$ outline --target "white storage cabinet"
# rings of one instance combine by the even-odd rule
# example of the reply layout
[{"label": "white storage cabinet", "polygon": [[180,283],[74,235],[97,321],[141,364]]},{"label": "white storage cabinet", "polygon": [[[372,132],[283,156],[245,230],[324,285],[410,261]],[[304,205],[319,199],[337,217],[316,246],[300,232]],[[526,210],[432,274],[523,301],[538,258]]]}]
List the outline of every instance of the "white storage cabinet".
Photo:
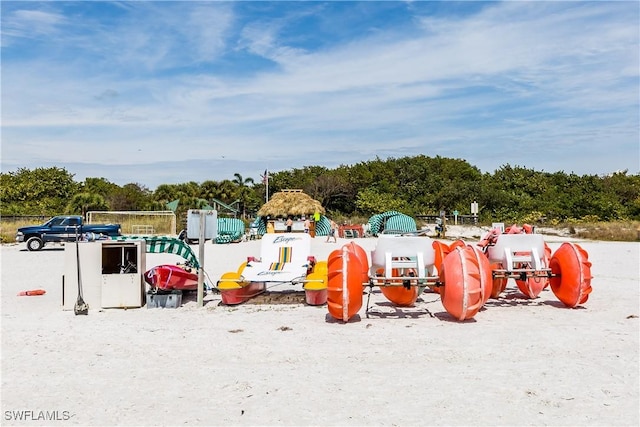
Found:
[{"label": "white storage cabinet", "polygon": [[64,310],[72,310],[76,303],[78,295],[78,254],[80,262],[80,274],[84,301],[88,304],[90,310],[105,308],[135,308],[142,307],[145,302],[145,285],[143,276],[146,269],[145,265],[146,245],[143,240],[135,241],[107,241],[79,242],[77,249],[75,242],[65,243],[65,266],[63,280],[62,305]]}]

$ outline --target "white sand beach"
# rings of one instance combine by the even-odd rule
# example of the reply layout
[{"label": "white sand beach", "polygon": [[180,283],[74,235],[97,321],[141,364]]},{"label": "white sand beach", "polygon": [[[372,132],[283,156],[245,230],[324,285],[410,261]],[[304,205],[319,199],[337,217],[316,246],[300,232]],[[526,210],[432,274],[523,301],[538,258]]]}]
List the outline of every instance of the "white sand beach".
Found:
[{"label": "white sand beach", "polygon": [[[1,246],[2,348],[2,425],[146,425],[423,426],[427,425],[502,426],[548,425],[569,426],[640,426],[639,362],[640,334],[639,320],[640,250],[638,243],[579,241],[592,263],[592,293],[584,306],[567,310],[547,288],[536,300],[525,300],[512,281],[499,299],[490,299],[474,319],[457,323],[445,312],[438,294],[425,292],[413,308],[395,308],[376,292],[371,299],[371,313],[367,318],[364,305],[357,318],[346,324],[331,319],[326,308],[299,304],[222,306],[218,294],[208,295],[201,309],[192,299],[177,309],[152,308],[91,310],[85,317],[61,309],[61,283],[64,270],[63,246],[48,246],[41,252],[28,252],[23,244]],[[214,282],[225,272],[234,270],[250,255],[259,255],[259,240],[225,245],[206,244],[205,270]],[[317,236],[312,243],[312,254],[321,260],[350,240],[338,239],[337,245]],[[147,254],[147,267],[177,260],[174,255]],[[450,238],[457,232],[473,243],[478,231],[452,228]],[[17,296],[18,292],[40,287],[48,292],[42,296]],[[554,251],[568,237],[548,236],[546,240]],[[368,252],[375,246],[376,238],[356,239]]]}]

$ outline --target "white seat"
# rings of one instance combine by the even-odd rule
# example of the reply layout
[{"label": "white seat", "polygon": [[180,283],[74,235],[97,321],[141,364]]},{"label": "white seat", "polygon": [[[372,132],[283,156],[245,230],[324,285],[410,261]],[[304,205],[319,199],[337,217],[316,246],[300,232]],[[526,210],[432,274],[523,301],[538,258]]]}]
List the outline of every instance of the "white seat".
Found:
[{"label": "white seat", "polygon": [[498,236],[495,245],[488,247],[488,252],[489,262],[500,262],[505,270],[512,270],[517,268],[516,264],[521,263],[531,263],[532,268],[539,270],[544,267],[541,257],[544,253],[544,240],[542,235],[536,234],[502,234]]},{"label": "white seat", "polygon": [[378,268],[383,268],[385,272],[385,277],[393,277],[392,270],[402,268],[409,268],[417,270],[418,278],[426,278],[427,269],[433,265],[435,261],[435,251],[432,246],[433,241],[429,237],[425,237],[394,235],[385,235],[383,234],[379,236],[375,249],[371,253],[372,266],[371,271],[374,275]]},{"label": "white seat", "polygon": [[[245,280],[253,282],[290,282],[301,277],[306,276],[311,248],[311,244],[310,235],[306,233],[266,233],[261,240],[261,255],[259,259],[254,259],[250,260],[242,271],[242,275]],[[291,259],[285,260],[281,259],[284,250]]]}]

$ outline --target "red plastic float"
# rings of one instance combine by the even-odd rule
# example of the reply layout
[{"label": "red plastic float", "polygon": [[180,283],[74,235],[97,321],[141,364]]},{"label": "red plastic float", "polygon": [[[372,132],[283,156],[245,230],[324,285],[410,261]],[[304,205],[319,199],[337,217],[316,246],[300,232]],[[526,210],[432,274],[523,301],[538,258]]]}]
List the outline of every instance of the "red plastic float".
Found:
[{"label": "red plastic float", "polygon": [[198,276],[197,272],[193,272],[189,269],[186,269],[179,265],[162,264],[154,267],[147,271],[144,276],[144,280],[151,286],[164,291],[180,290],[185,291],[194,291],[198,289]]},{"label": "red plastic float", "polygon": [[31,290],[19,292],[17,295],[20,296],[38,296],[46,294],[46,290],[40,289],[34,289],[36,290]]}]

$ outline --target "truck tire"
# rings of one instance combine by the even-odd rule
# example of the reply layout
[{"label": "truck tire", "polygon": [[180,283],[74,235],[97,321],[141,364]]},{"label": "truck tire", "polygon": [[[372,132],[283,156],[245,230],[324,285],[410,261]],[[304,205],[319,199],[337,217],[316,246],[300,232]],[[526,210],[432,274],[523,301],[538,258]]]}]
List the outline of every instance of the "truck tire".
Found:
[{"label": "truck tire", "polygon": [[27,249],[30,251],[38,251],[42,249],[44,245],[44,244],[43,240],[39,237],[33,236],[35,237],[30,237],[26,242]]}]

